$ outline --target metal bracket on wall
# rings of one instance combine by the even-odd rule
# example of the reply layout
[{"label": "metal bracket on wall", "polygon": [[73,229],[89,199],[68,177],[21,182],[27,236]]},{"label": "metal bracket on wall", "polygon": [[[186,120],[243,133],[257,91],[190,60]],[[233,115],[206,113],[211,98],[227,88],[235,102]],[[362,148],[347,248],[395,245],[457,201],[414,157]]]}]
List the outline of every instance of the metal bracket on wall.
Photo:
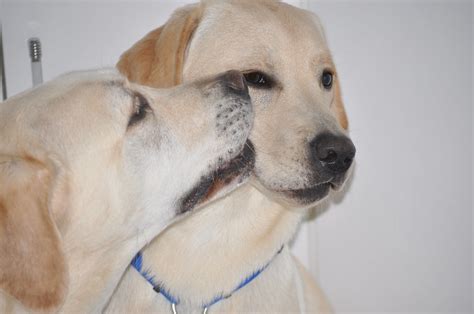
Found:
[{"label": "metal bracket on wall", "polygon": [[0,93],[3,101],[7,98],[6,81],[5,73],[4,68],[4,63],[3,44],[2,29],[2,25],[0,21]]},{"label": "metal bracket on wall", "polygon": [[32,80],[33,86],[37,86],[43,82],[42,68],[41,59],[41,43],[39,39],[40,38],[33,37],[28,40],[28,44],[30,55],[31,60]]}]

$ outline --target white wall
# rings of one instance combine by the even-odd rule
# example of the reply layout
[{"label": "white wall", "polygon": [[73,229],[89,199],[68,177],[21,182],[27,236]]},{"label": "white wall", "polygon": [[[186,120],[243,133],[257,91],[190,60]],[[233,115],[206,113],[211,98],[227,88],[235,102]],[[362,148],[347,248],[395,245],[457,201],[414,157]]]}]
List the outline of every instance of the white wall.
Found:
[{"label": "white wall", "polygon": [[346,197],[317,220],[318,272],[323,287],[338,311],[373,311],[432,312],[437,311],[448,313],[472,311],[472,30],[472,4],[468,2],[373,2],[363,1],[341,2],[316,1],[310,3],[311,10],[318,13],[325,25],[328,37],[342,81],[343,94],[350,119],[352,136],[357,147],[357,165],[354,179]]},{"label": "white wall", "polygon": [[[472,9],[468,3],[429,2],[331,1],[293,0],[292,4],[303,4],[318,13],[323,20],[341,78],[344,97],[351,123],[352,135],[358,150],[356,172],[348,193],[318,219],[304,225],[294,246],[295,252],[319,279],[337,311],[381,312],[385,311],[420,312],[438,311],[448,313],[472,309],[472,71]],[[120,54],[144,34],[164,22],[174,8],[193,1],[55,1],[3,0],[0,10],[3,26],[7,84],[9,96],[32,86],[26,39],[33,36],[41,37],[43,46],[43,71],[45,80],[70,70],[114,65]]]},{"label": "white wall", "polygon": [[31,86],[31,74],[29,54],[27,47],[28,38],[36,36],[41,39],[43,54],[43,71],[44,79],[48,80],[62,73],[73,70],[110,66],[114,66],[121,54],[149,31],[162,24],[169,16],[174,9],[192,1],[150,1],[93,1],[71,0],[56,1],[26,0],[3,0],[0,10],[2,16],[5,64],[8,96],[13,95]]}]

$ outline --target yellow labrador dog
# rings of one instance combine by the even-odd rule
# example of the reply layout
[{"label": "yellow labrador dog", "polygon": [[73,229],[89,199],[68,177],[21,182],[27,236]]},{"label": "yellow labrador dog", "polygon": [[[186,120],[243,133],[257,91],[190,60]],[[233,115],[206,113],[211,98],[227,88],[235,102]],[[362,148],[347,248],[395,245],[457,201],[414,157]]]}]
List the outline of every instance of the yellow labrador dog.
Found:
[{"label": "yellow labrador dog", "polygon": [[349,173],[356,149],[347,135],[348,123],[340,93],[338,78],[320,21],[314,14],[277,1],[235,0],[217,0],[186,6],[176,11],[164,25],[148,34],[122,55],[117,67],[131,80],[150,86],[170,86],[229,69],[236,69],[244,73],[256,111],[255,123],[250,138],[255,146],[256,160],[253,183],[243,186],[226,197],[209,205],[202,211],[175,224],[157,237],[142,253],[142,266],[154,279],[151,284],[133,267],[128,270],[109,304],[109,310],[113,312],[145,312],[168,313],[172,310],[183,313],[198,313],[204,311],[219,313],[262,312],[268,313],[311,312],[331,312],[330,307],[324,295],[306,270],[290,253],[287,244],[295,233],[306,209],[318,203],[332,191],[341,189]]},{"label": "yellow labrador dog", "polygon": [[149,241],[179,216],[192,210],[195,205],[208,201],[244,181],[252,168],[252,150],[245,143],[252,125],[253,113],[247,87],[241,74],[235,71],[170,89],[156,90],[130,83],[115,71],[87,71],[65,75],[42,86],[0,103],[0,313],[30,310],[72,313],[100,312],[114,290],[131,259]]}]

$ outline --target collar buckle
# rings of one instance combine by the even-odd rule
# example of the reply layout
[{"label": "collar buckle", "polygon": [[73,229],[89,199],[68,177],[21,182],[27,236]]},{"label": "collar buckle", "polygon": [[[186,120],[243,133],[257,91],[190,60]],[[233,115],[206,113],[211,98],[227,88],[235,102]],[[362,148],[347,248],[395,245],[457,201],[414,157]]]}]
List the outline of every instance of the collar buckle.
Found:
[{"label": "collar buckle", "polygon": [[[176,303],[171,303],[171,310],[172,314],[178,314],[176,308]],[[207,306],[203,308],[203,310],[202,314],[207,314],[208,310],[208,307]]]}]

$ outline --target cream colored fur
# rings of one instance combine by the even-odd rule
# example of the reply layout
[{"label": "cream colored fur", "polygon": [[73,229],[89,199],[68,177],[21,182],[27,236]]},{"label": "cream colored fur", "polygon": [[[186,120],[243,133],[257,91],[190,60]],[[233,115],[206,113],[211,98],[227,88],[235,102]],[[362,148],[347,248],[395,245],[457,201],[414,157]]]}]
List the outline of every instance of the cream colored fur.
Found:
[{"label": "cream colored fur", "polygon": [[[198,213],[173,225],[154,240],[143,252],[145,266],[169,292],[180,299],[177,309],[179,313],[200,313],[203,305],[219,294],[228,294],[246,277],[269,262],[283,244],[287,245],[294,235],[307,209],[318,203],[321,198],[309,203],[288,195],[285,191],[311,187],[314,175],[308,156],[308,142],[321,132],[347,135],[348,124],[341,97],[338,78],[320,21],[314,14],[277,1],[235,0],[214,0],[188,6],[177,11],[166,24],[150,33],[121,56],[118,68],[130,78],[151,86],[167,86],[180,77],[175,74],[172,79],[150,73],[162,67],[170,68],[171,53],[178,59],[185,58],[181,76],[184,82],[224,70],[235,69],[245,73],[260,71],[272,76],[276,85],[268,90],[250,86],[250,93],[256,109],[256,119],[251,136],[256,152],[256,169],[252,182],[208,206]],[[261,275],[251,283],[230,297],[209,308],[209,313],[284,313],[305,311],[316,313],[332,312],[329,303],[316,282],[286,247]],[[159,294],[155,293],[134,269],[128,269],[109,304],[108,311],[126,313],[170,313],[170,304]],[[334,73],[333,89],[325,90],[320,81],[324,69]],[[174,35],[173,47],[179,40],[186,48],[184,57],[172,49],[161,48]],[[189,30],[190,19],[196,25],[190,37],[184,30]]]},{"label": "cream colored fur", "polygon": [[[73,73],[58,78],[37,88],[14,97],[0,104],[0,313],[32,311],[75,313],[100,313],[133,256],[149,241],[179,216],[183,197],[199,183],[201,179],[242,150],[252,124],[253,113],[248,96],[229,92],[229,77],[224,75],[173,88],[158,90],[130,83],[114,69]],[[238,103],[242,104],[236,111],[240,114],[240,125],[236,120],[237,115],[226,119],[218,116],[218,107],[229,108]],[[233,122],[241,127],[235,132],[216,128],[217,123]]]}]

